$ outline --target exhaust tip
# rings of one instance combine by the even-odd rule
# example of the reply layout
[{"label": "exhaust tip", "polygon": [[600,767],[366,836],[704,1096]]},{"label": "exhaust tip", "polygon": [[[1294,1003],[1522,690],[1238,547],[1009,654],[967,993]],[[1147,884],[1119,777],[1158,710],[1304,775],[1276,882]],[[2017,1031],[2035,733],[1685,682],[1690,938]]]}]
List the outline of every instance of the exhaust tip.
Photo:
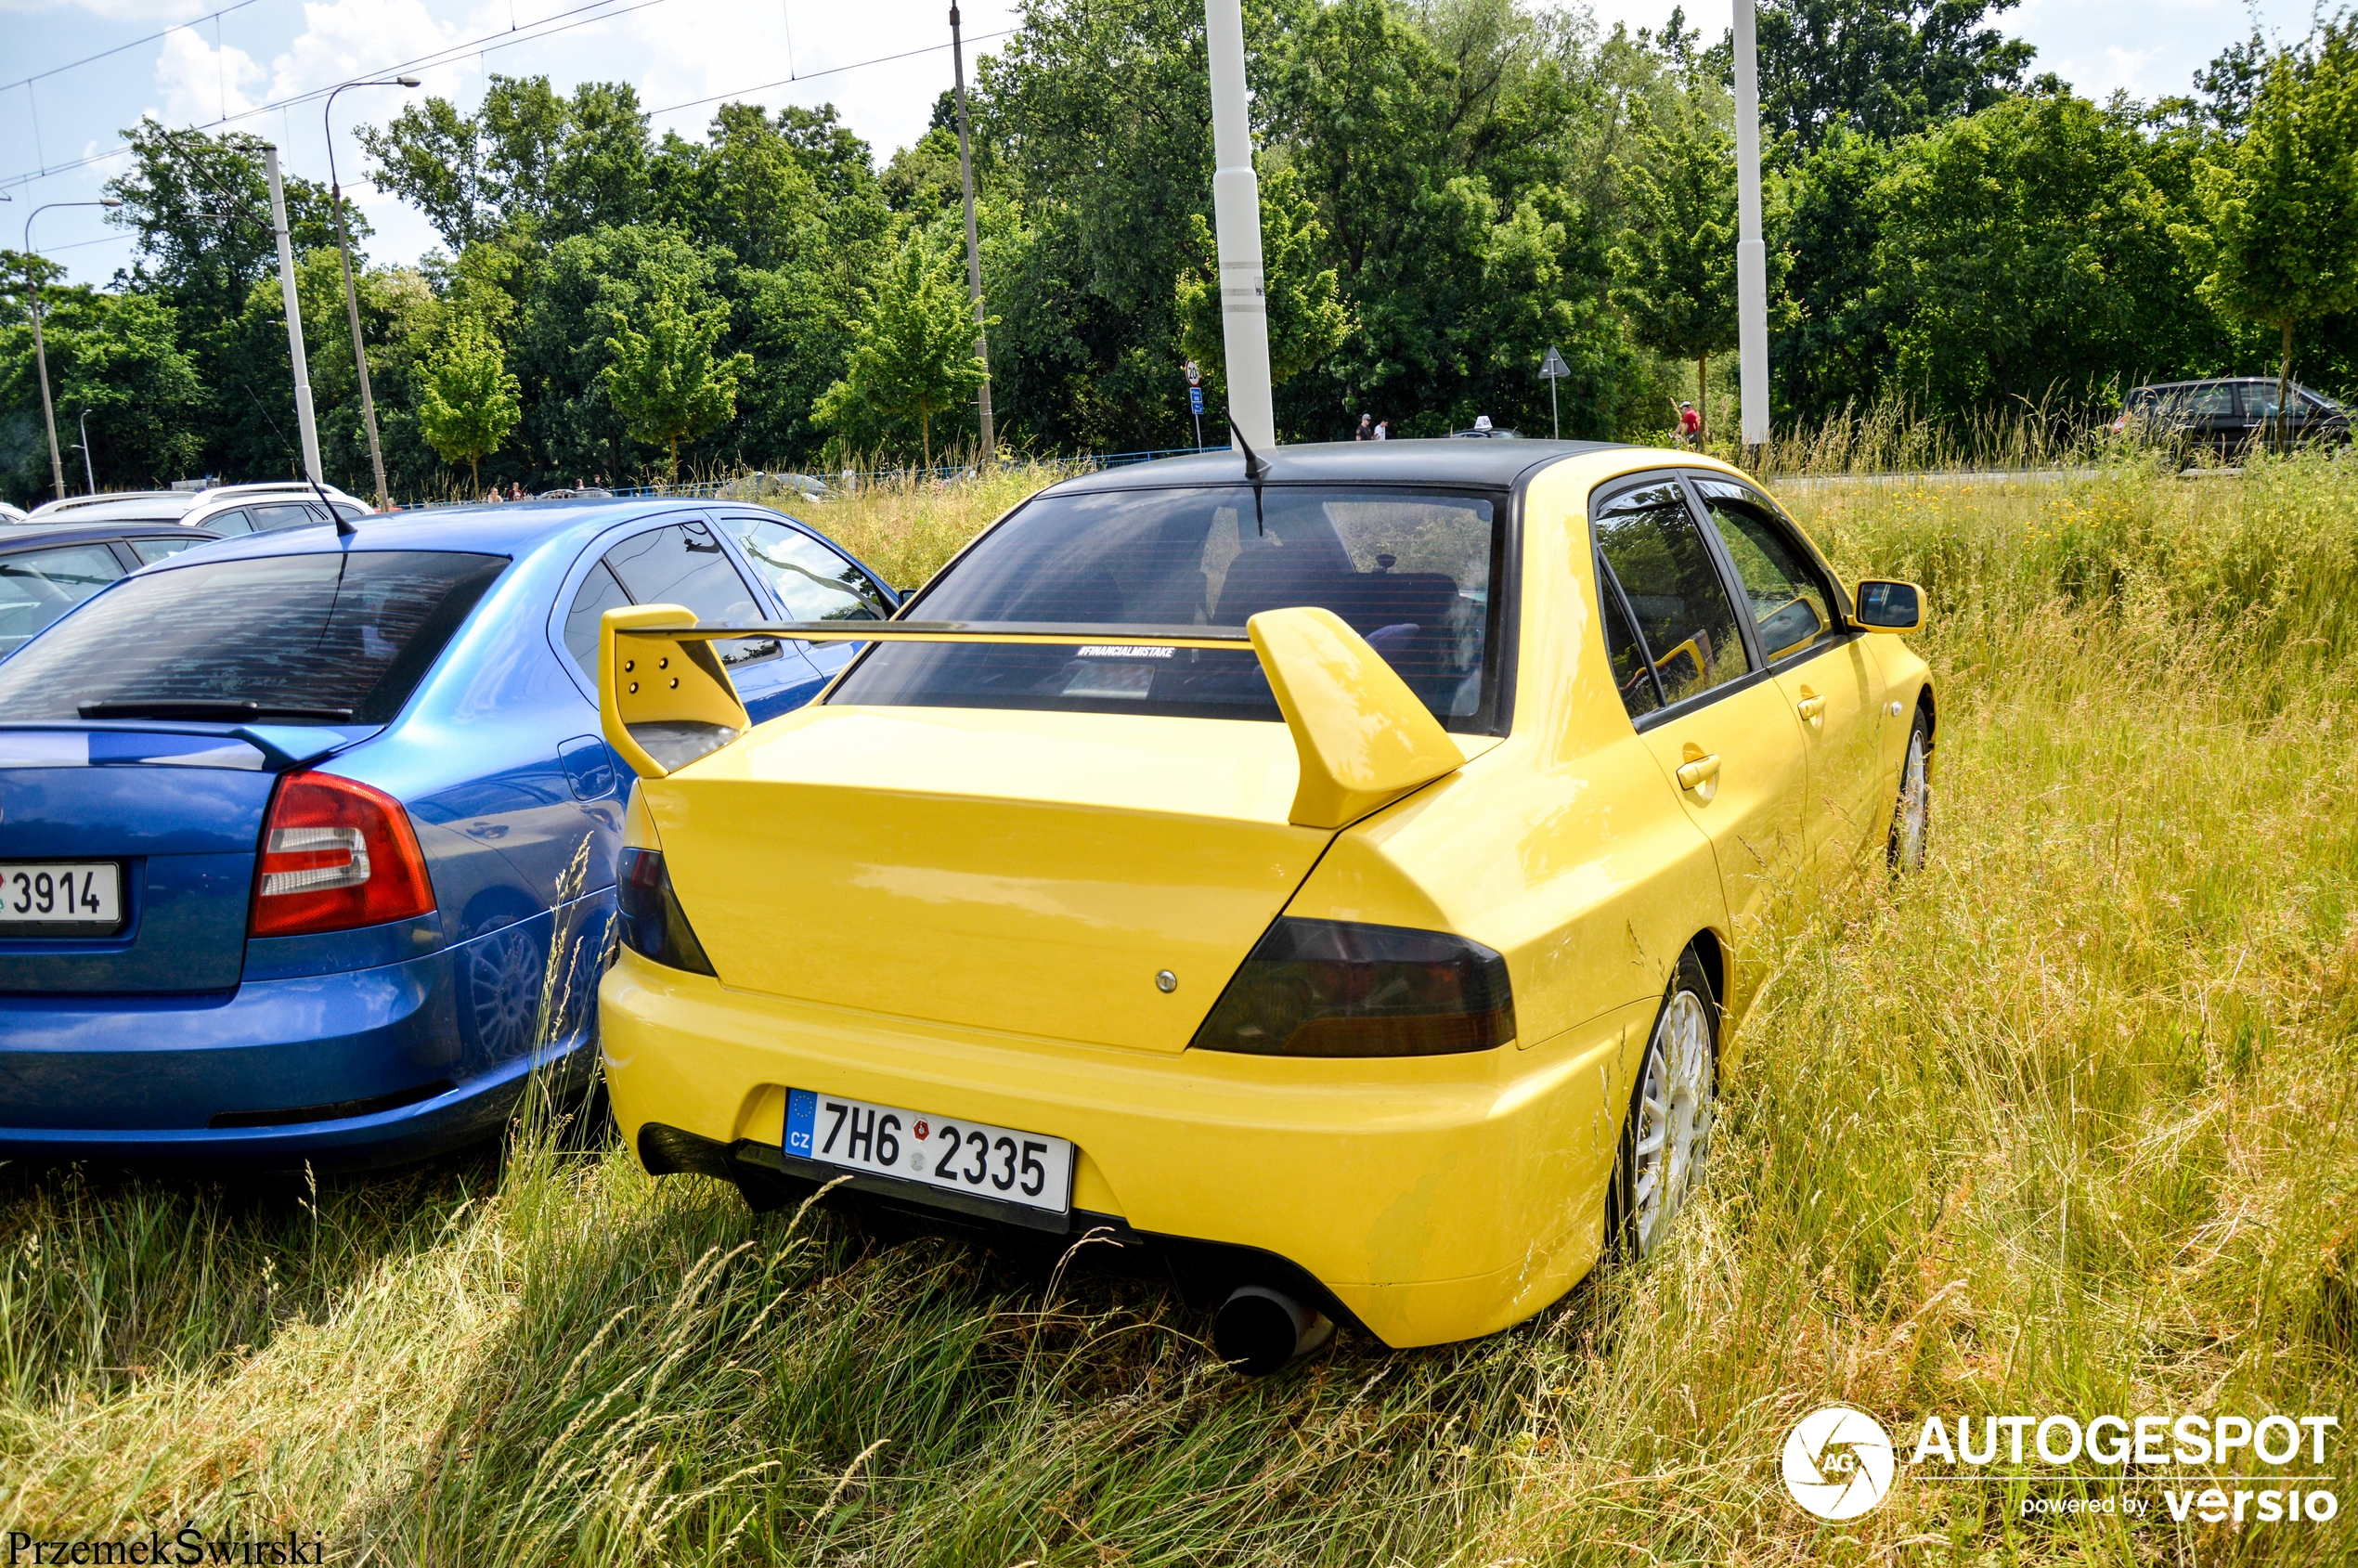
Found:
[{"label": "exhaust tip", "polygon": [[1276,1289],[1250,1284],[1234,1290],[1217,1311],[1212,1327],[1213,1344],[1217,1356],[1246,1376],[1269,1376],[1324,1344],[1332,1336],[1334,1324],[1322,1314]]}]

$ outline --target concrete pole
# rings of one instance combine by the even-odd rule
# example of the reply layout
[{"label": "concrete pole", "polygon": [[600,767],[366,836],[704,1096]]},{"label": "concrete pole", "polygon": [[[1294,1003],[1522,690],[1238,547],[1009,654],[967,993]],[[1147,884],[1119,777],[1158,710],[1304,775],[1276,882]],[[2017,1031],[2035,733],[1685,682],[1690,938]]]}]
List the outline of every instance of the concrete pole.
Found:
[{"label": "concrete pole", "polygon": [[335,166],[331,116],[334,97],[352,86],[395,85],[412,89],[421,84],[418,77],[403,76],[395,78],[355,81],[342,84],[329,93],[323,110],[323,128],[330,171],[330,189],[361,407],[370,453],[378,510],[388,511],[391,507],[353,277],[343,201]]},{"label": "concrete pole", "polygon": [[1253,168],[1239,0],[1206,0],[1209,67],[1215,157],[1213,199],[1230,421],[1256,452],[1266,452],[1276,446],[1258,188]]},{"label": "concrete pole", "polygon": [[986,315],[979,266],[978,223],[970,149],[966,91],[964,75],[959,8],[953,2],[949,14],[952,36],[958,135],[964,200],[965,232],[970,292],[977,324],[976,356],[984,364],[978,401],[981,464],[988,467],[995,461],[994,427],[988,358]]},{"label": "concrete pole", "polygon": [[61,501],[66,498],[61,455],[55,428],[54,410],[45,364],[45,352],[41,327],[39,287],[36,276],[30,288],[29,299],[36,356],[37,373],[40,382],[45,423],[52,464],[55,497]]},{"label": "concrete pole", "polygon": [[287,322],[295,401],[305,474],[312,486],[323,484],[312,393],[307,372],[307,364],[278,149],[273,146],[264,148],[268,188],[283,303]]},{"label": "concrete pole", "polygon": [[[55,427],[55,416],[45,362],[45,347],[42,329],[39,275],[37,266],[28,274],[28,302],[36,355],[37,378],[40,382],[48,443],[52,460],[53,483],[56,499],[63,500],[66,497],[61,454]],[[30,241],[34,220],[45,211],[66,206],[97,206],[111,209],[123,205],[119,198],[106,198],[98,201],[50,202],[34,209],[25,219],[23,251],[36,263],[39,255]]]},{"label": "concrete pole", "polygon": [[1740,232],[1737,251],[1742,444],[1747,450],[1765,445],[1770,433],[1765,255],[1762,218],[1757,71],[1754,0],[1732,0]]}]

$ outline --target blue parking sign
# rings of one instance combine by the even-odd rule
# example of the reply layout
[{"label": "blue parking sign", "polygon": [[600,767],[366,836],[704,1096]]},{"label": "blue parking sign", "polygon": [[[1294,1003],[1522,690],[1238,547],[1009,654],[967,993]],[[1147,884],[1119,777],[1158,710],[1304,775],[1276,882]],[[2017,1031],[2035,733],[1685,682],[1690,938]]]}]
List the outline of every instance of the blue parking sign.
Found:
[{"label": "blue parking sign", "polygon": [[1192,386],[1189,390],[1192,414],[1199,415],[1205,410],[1201,386]]}]

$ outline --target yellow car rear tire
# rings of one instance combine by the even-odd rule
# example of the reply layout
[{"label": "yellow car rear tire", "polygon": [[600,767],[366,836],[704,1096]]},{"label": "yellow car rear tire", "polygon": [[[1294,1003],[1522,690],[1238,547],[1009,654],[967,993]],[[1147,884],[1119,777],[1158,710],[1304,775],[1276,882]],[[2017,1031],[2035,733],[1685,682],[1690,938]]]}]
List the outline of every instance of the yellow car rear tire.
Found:
[{"label": "yellow car rear tire", "polygon": [[1683,952],[1636,1071],[1608,1212],[1609,1241],[1614,1254],[1626,1260],[1645,1259],[1660,1250],[1677,1216],[1703,1177],[1716,1117],[1717,1062],[1721,1023],[1720,1011],[1702,962],[1691,947]]}]

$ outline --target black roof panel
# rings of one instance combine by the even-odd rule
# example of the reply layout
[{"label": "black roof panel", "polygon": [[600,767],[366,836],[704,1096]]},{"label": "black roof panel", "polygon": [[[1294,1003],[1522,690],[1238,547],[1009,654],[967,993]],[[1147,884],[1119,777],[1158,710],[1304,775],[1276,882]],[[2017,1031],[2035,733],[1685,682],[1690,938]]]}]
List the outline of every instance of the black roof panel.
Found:
[{"label": "black roof panel", "polygon": [[[1531,471],[1553,462],[1625,445],[1589,441],[1405,439],[1378,442],[1343,442],[1284,445],[1260,454],[1267,464],[1267,484],[1344,484],[1416,485],[1504,489]],[[1224,451],[1166,459],[1094,472],[1059,482],[1051,490],[1062,494],[1178,486],[1240,483],[1245,478],[1241,453]]]}]

